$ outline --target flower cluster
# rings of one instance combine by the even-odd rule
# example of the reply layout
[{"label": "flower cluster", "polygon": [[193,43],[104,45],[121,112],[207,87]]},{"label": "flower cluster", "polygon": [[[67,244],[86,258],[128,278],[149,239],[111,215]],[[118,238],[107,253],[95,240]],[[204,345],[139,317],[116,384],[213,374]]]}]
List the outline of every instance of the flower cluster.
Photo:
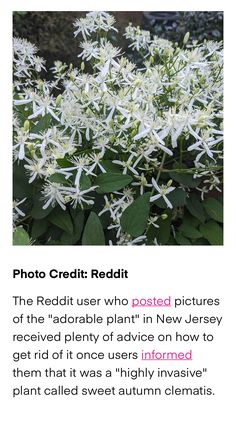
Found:
[{"label": "flower cluster", "polygon": [[95,12],[91,12],[87,13],[86,17],[84,18],[77,19],[74,24],[74,26],[76,30],[73,35],[77,36],[80,32],[84,40],[86,40],[90,37],[92,33],[95,33],[103,31],[108,32],[109,30],[113,30],[117,32],[117,30],[113,25],[115,24],[115,20],[113,16],[108,13],[104,12],[99,12],[93,11]]},{"label": "flower cluster", "polygon": [[[15,205],[17,216],[13,221],[20,226],[20,216],[26,215],[27,220],[24,226],[37,244],[102,244],[125,245],[192,244],[214,244],[207,227],[222,229],[220,223],[222,180],[223,103],[222,76],[223,62],[222,43],[209,41],[187,45],[187,36],[180,47],[131,25],[126,28],[125,37],[130,40],[130,47],[142,55],[143,63],[141,68],[130,62],[118,47],[112,45],[108,38],[110,31],[116,31],[114,17],[106,12],[92,12],[74,22],[75,36],[81,39],[79,56],[80,67],[68,66],[57,61],[52,69],[55,78],[51,81],[41,80],[38,74],[46,68],[44,60],[36,56],[37,48],[26,40],[14,39],[14,111],[13,126],[14,138],[13,151],[15,178],[14,199],[22,205],[22,211]],[[217,219],[213,215],[212,205],[217,206]]]}]

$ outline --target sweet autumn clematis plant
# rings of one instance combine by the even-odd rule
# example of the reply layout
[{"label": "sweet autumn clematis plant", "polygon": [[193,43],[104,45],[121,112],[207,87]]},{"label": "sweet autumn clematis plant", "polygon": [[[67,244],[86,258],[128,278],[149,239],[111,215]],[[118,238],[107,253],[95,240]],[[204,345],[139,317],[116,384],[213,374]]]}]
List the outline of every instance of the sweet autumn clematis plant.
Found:
[{"label": "sweet autumn clematis plant", "polygon": [[[127,58],[125,53],[111,42],[116,34],[115,18],[107,12],[89,12],[85,18],[76,19],[74,36],[79,39],[78,65],[67,65],[57,60],[52,70],[53,78],[48,82],[40,76],[45,69],[45,61],[37,55],[38,49],[26,40],[18,38],[13,40],[14,92],[13,142],[14,200],[14,243],[40,245],[132,245],[222,245],[223,206],[222,201],[223,153],[223,61],[222,42],[209,41],[189,43],[189,34],[185,37],[181,47],[130,24],[126,29],[124,36],[136,56],[132,62]],[[136,65],[135,58],[141,56],[143,62],[141,67]]]}]

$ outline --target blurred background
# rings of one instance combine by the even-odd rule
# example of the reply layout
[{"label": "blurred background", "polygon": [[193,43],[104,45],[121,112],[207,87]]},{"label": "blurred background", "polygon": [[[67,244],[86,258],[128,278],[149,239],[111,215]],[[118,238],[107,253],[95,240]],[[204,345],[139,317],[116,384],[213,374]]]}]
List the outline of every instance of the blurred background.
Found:
[{"label": "blurred background", "polygon": [[[134,26],[139,26],[162,38],[165,38],[181,44],[185,34],[189,30],[191,39],[202,41],[205,39],[218,40],[223,40],[223,12],[215,11],[208,12],[204,11],[184,12],[142,12],[126,11],[124,12],[110,12],[115,16],[116,22],[116,26],[119,31],[118,35],[114,34],[112,42],[116,45],[120,46],[126,51],[128,47],[128,43],[122,36],[127,25],[132,22]],[[75,19],[84,16],[87,12],[13,12],[13,30],[14,36],[28,39],[38,47],[40,51],[39,55],[45,58],[47,62],[47,67],[51,67],[56,59],[67,63],[71,63],[75,66],[79,66],[79,60],[78,58],[80,38],[74,38],[73,34],[74,30],[73,23]]]}]

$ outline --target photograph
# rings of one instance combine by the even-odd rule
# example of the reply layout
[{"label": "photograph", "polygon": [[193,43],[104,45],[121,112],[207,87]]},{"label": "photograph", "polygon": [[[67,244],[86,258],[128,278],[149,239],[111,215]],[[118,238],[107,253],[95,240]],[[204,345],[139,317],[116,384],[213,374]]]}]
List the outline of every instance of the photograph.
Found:
[{"label": "photograph", "polygon": [[96,246],[132,246],[223,245],[223,71],[223,11],[135,11],[113,12],[105,11],[71,12],[13,11],[13,22],[13,245],[36,246],[47,245]]}]

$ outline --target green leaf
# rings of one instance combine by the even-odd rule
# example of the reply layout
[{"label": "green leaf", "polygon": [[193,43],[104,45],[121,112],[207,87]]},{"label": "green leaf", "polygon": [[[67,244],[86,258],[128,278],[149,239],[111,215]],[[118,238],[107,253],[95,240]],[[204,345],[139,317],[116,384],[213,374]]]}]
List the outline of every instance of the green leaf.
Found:
[{"label": "green leaf", "polygon": [[49,246],[50,245],[56,246],[54,245],[61,245],[63,244],[59,241],[61,240],[57,240],[49,239],[51,240],[47,240],[49,241],[44,244]]},{"label": "green leaf", "polygon": [[103,229],[99,218],[95,212],[91,212],[89,216],[86,224],[84,230],[82,240],[82,245],[105,245],[105,238]]},{"label": "green leaf", "polygon": [[189,198],[187,198],[186,203],[188,211],[195,217],[199,219],[202,223],[204,223],[206,219],[206,215],[202,202],[198,199],[200,198],[197,194],[190,194]]},{"label": "green leaf", "polygon": [[128,175],[117,173],[103,173],[99,175],[98,175],[94,182],[94,185],[100,186],[99,187],[96,191],[99,193],[113,192],[125,187],[126,186],[132,181],[132,177]]},{"label": "green leaf", "polygon": [[149,214],[150,206],[149,202],[151,193],[149,192],[137,198],[131,205],[126,208],[121,217],[121,226],[124,231],[134,237],[140,236],[144,231],[147,225],[148,218]]},{"label": "green leaf", "polygon": [[31,213],[32,218],[37,219],[41,219],[45,218],[52,212],[53,208],[51,205],[46,209],[43,209],[44,201],[43,203],[42,195],[41,193],[37,193],[33,198],[33,207]]},{"label": "green leaf", "polygon": [[32,197],[32,196],[33,190],[32,192],[33,187],[32,184],[29,184],[27,175],[26,174],[26,170],[23,165],[22,163],[18,165],[14,164],[13,167],[13,194],[14,198],[22,199],[25,197]]},{"label": "green leaf", "polygon": [[121,171],[120,167],[112,162],[112,160],[103,160],[101,163],[102,167],[103,166],[107,173],[110,172],[117,173],[121,173]]},{"label": "green leaf", "polygon": [[57,183],[64,184],[68,184],[68,179],[66,179],[64,175],[59,173],[55,173],[51,175],[48,179],[51,183]]},{"label": "green leaf", "polygon": [[157,242],[164,245],[165,243],[166,245],[168,241],[170,236],[171,228],[171,210],[168,210],[163,213],[168,215],[168,218],[164,219],[164,220],[160,217],[157,222],[158,226],[159,224],[159,229],[156,230],[156,234]]},{"label": "green leaf", "polygon": [[167,243],[168,246],[172,245],[170,246],[176,246],[177,244],[173,236],[174,235],[170,235],[169,239]]},{"label": "green leaf", "polygon": [[210,221],[200,226],[200,230],[205,238],[208,240],[211,245],[223,245],[223,231],[222,227],[216,222],[214,221]]},{"label": "green leaf", "polygon": [[195,188],[200,184],[201,180],[201,178],[193,178],[193,175],[190,173],[185,173],[169,172],[169,176],[177,182],[179,182],[178,183],[191,188]]},{"label": "green leaf", "polygon": [[30,130],[31,132],[32,133],[39,134],[39,133],[49,129],[51,124],[52,118],[50,114],[46,114],[45,116],[40,118],[36,123],[32,125]]},{"label": "green leaf", "polygon": [[192,244],[189,239],[188,239],[181,234],[182,233],[177,232],[175,236],[175,239],[178,245],[192,245]]},{"label": "green leaf", "polygon": [[47,231],[48,226],[48,222],[45,218],[40,220],[34,218],[31,231],[31,236],[34,240],[35,239],[39,237]]},{"label": "green leaf", "polygon": [[70,214],[66,211],[62,210],[58,205],[50,214],[48,218],[51,223],[60,228],[66,232],[70,234],[73,234],[73,225],[72,220]]},{"label": "green leaf", "polygon": [[[64,175],[60,173],[55,173],[49,177],[50,182],[54,182],[64,184],[69,184],[74,183],[75,175],[76,175],[75,171],[72,171],[72,176],[66,179]],[[82,172],[80,180],[80,189],[83,190],[87,189],[91,187],[91,182],[88,176],[83,172]],[[67,161],[66,159],[66,164],[68,164]],[[64,166],[67,167],[68,167],[68,165]],[[63,168],[65,167],[63,166],[62,166]]]},{"label": "green leaf", "polygon": [[185,223],[184,222],[181,226],[180,224],[179,230],[184,236],[189,238],[192,239],[196,239],[202,237],[202,233],[193,226],[189,224]]},{"label": "green leaf", "polygon": [[56,160],[58,165],[63,168],[72,167],[74,166],[72,162],[70,161],[65,157],[64,158],[60,158]]},{"label": "green leaf", "polygon": [[[27,120],[30,113],[29,112],[28,107],[27,109],[26,105],[16,105],[18,106],[14,106],[14,110],[15,110],[17,114],[17,118],[18,118],[20,122],[20,126],[23,127],[25,120]],[[15,93],[14,99],[18,100],[22,99],[16,94]]]},{"label": "green leaf", "polygon": [[223,204],[219,201],[214,198],[210,197],[203,202],[203,204],[205,209],[210,218],[214,220],[222,223],[223,221]]},{"label": "green leaf", "polygon": [[208,246],[210,245],[208,241],[203,237],[198,239],[197,239],[193,241],[192,245],[196,246],[203,245],[208,245]]},{"label": "green leaf", "polygon": [[198,227],[200,223],[199,219],[198,219],[190,214],[186,211],[184,214],[183,219],[183,223],[185,223],[192,226],[196,228],[198,228]]},{"label": "green leaf", "polygon": [[62,229],[53,224],[49,224],[49,226],[46,233],[47,233],[46,241],[51,240],[56,240],[60,241],[60,240],[62,233]]},{"label": "green leaf", "polygon": [[[184,206],[186,203],[187,194],[183,189],[179,188],[175,188],[175,190],[174,190],[166,196],[171,203],[173,207],[175,207]],[[154,201],[154,204],[159,207],[163,209],[167,209],[167,205],[163,198],[164,197],[162,197],[157,200]]]},{"label": "green leaf", "polygon": [[147,235],[147,245],[153,245],[153,242],[157,236],[157,230],[160,230],[155,227],[156,226],[151,225],[149,226],[148,227],[147,232],[146,237]]},{"label": "green leaf", "polygon": [[30,238],[28,234],[24,229],[22,226],[20,226],[16,228],[13,233],[13,245],[18,245],[16,246],[23,245],[30,245]]},{"label": "green leaf", "polygon": [[80,179],[80,188],[82,191],[87,189],[91,187],[91,181],[89,177],[83,172]]},{"label": "green leaf", "polygon": [[83,232],[84,220],[84,211],[78,211],[72,208],[71,213],[73,220],[74,229],[73,234],[69,234],[65,232],[63,232],[62,237],[61,235],[60,241],[62,245],[72,245],[78,242],[81,236],[82,230]]}]

